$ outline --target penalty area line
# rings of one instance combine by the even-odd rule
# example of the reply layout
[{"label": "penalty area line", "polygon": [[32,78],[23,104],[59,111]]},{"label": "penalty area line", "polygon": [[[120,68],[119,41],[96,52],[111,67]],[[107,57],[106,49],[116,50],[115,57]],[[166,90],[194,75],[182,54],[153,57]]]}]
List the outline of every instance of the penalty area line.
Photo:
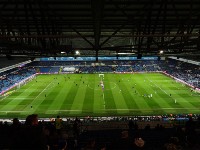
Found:
[{"label": "penalty area line", "polygon": [[51,81],[41,92],[37,95],[29,105],[29,106],[33,106],[32,105],[37,98],[45,91],[46,91],[47,88],[53,83],[55,82]]},{"label": "penalty area line", "polygon": [[[199,110],[199,108],[157,108],[153,109],[105,109],[109,111],[110,110],[111,111],[115,110],[119,111],[117,110],[121,111],[134,110],[138,110],[136,111],[140,110],[140,111],[144,110],[148,111],[155,110],[173,110],[173,109],[177,110],[175,109],[180,110],[188,109],[193,110]],[[102,110],[103,110],[103,109],[102,108]]]},{"label": "penalty area line", "polygon": [[26,99],[24,100],[29,99],[35,99],[33,98],[29,98],[26,97],[22,98],[8,98],[6,99],[14,100],[17,99],[22,100]]},{"label": "penalty area line", "polygon": [[4,113],[13,112],[17,112],[15,113],[20,112],[30,112],[28,111],[0,111],[1,112],[6,112]]},{"label": "penalty area line", "polygon": [[48,110],[45,112],[53,111],[55,111],[58,112],[56,111],[67,112],[73,111],[78,112],[83,110]]},{"label": "penalty area line", "polygon": [[158,88],[162,91],[174,101],[174,103],[177,103],[177,100],[169,95],[168,93],[155,83],[147,78],[145,76],[146,81],[147,80],[151,83],[152,83]]}]

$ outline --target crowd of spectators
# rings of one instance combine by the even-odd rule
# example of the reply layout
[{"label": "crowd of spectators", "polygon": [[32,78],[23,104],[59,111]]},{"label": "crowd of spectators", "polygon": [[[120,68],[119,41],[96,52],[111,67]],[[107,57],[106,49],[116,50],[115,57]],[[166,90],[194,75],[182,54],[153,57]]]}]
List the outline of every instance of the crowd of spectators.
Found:
[{"label": "crowd of spectators", "polygon": [[22,68],[16,68],[9,71],[7,71],[1,74],[0,87],[0,92],[1,92],[9,88],[10,86],[11,88],[14,84],[19,82],[36,73],[35,69],[33,68],[24,67]]},{"label": "crowd of spectators", "polygon": [[182,62],[175,60],[171,60],[169,61],[164,61],[162,65],[161,66],[162,70],[167,72],[169,74],[192,85],[196,87],[200,88],[200,82],[199,84],[200,78],[200,66],[199,66],[192,64],[184,62]]},{"label": "crowd of spectators", "polygon": [[[151,122],[143,122],[147,125],[143,128],[140,128],[138,124],[140,120],[130,120],[123,119],[119,121],[127,124],[127,128],[105,129],[101,129],[95,130],[92,128],[89,129],[85,127],[87,122],[89,121],[88,118],[83,120],[79,119],[80,118],[67,119],[67,121],[63,121],[64,118],[58,116],[54,119],[50,121],[38,121],[38,114],[34,114],[27,116],[25,122],[21,122],[16,118],[13,119],[12,123],[0,122],[0,149],[14,150],[16,149],[25,150],[95,150],[136,150],[140,149],[149,150],[198,150],[200,147],[199,141],[200,139],[200,133],[198,132],[200,128],[200,118],[195,119],[191,117],[182,125],[175,125],[169,128],[158,124],[156,126],[152,126]],[[95,126],[97,126],[101,123],[99,121],[93,122]],[[103,123],[106,124],[111,121],[107,121]]]}]

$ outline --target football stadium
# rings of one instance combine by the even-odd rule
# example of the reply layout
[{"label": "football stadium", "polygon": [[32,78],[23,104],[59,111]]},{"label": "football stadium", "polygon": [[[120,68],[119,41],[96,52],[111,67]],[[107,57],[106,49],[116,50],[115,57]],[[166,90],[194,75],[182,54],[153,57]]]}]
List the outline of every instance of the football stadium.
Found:
[{"label": "football stadium", "polygon": [[4,1],[0,2],[0,96],[0,149],[5,150],[15,149],[38,150],[133,150],[195,150],[200,149],[200,48],[199,40],[200,33],[199,12],[200,2],[196,0],[185,0],[181,2],[177,0],[156,1],[144,0],[140,1],[128,0],[55,0],[27,1],[23,0],[17,1],[11,0],[10,2]]}]

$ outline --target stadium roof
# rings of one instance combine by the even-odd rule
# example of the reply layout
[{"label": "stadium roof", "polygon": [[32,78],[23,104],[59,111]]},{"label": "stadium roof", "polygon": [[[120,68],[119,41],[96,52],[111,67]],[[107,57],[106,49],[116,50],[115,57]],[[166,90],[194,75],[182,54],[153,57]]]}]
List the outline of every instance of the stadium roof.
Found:
[{"label": "stadium roof", "polygon": [[17,55],[26,54],[34,56],[41,55],[55,55],[64,50],[69,55],[74,54],[73,50],[80,50],[82,55],[97,55],[96,51],[100,55],[111,55],[120,52],[131,52],[137,54],[157,54],[159,50],[163,50],[165,54],[200,54],[200,1],[198,0],[0,0],[0,54],[13,54]]}]

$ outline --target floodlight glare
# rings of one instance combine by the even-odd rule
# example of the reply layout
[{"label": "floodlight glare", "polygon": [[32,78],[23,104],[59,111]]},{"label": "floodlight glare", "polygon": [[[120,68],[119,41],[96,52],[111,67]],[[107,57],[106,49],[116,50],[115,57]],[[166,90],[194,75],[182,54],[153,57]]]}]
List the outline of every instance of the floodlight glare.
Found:
[{"label": "floodlight glare", "polygon": [[159,50],[161,51],[158,53],[163,54],[163,50]]},{"label": "floodlight glare", "polygon": [[75,51],[75,54],[78,55],[81,53],[79,51]]}]

